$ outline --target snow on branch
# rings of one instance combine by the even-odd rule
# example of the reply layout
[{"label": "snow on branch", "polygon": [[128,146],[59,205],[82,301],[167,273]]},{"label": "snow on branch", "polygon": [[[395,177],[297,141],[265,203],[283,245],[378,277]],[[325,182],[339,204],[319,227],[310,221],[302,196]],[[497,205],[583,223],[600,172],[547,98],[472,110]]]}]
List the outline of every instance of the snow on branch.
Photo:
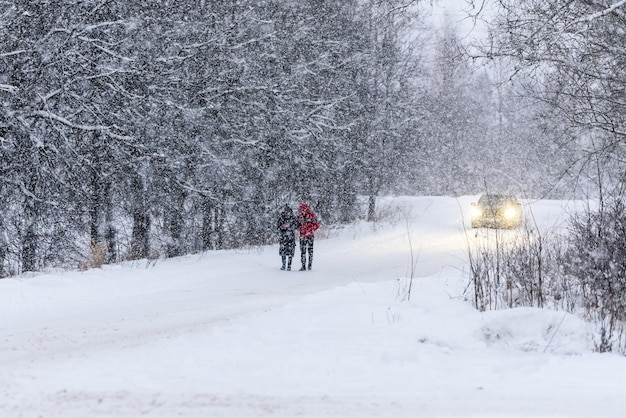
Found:
[{"label": "snow on branch", "polygon": [[16,55],[22,54],[27,52],[27,50],[17,50],[15,51],[7,52],[3,53],[0,53],[0,58],[4,58]]},{"label": "snow on branch", "polygon": [[111,132],[111,127],[102,125],[90,125],[78,124],[74,123],[67,119],[63,117],[48,111],[36,111],[32,113],[33,116],[37,116],[55,121],[67,126],[73,128],[86,131],[103,131],[113,138],[120,139],[132,139],[132,137],[121,135],[115,134]]},{"label": "snow on branch", "polygon": [[15,93],[18,91],[18,88],[14,86],[5,84],[0,84],[0,91],[2,91],[14,94]]},{"label": "snow on branch", "polygon": [[622,6],[626,5],[626,0],[621,0],[602,11],[592,14],[588,15],[577,20],[576,22],[579,23],[585,22],[589,22],[607,15],[615,11]]},{"label": "snow on branch", "polygon": [[103,27],[112,26],[123,26],[127,23],[123,20],[116,20],[118,21],[114,21],[100,22],[95,24],[84,26],[83,30],[87,32],[91,32],[97,29],[99,29]]},{"label": "snow on branch", "polygon": [[108,130],[108,127],[100,125],[90,125],[76,124],[72,122],[67,119],[48,111],[37,111],[33,112],[33,116],[38,116],[56,121],[70,127],[82,130],[91,131],[97,131]]},{"label": "snow on branch", "polygon": [[130,62],[134,61],[132,58],[126,57],[119,54],[114,51],[111,50],[102,46],[95,42],[96,40],[83,36],[81,36],[77,38],[83,41],[92,43],[94,47],[111,56],[118,59],[123,61]]},{"label": "snow on branch", "polygon": [[260,42],[264,40],[272,37],[276,35],[275,34],[274,32],[273,32],[257,38],[250,39],[236,44],[230,47],[231,50],[235,50],[240,49],[250,44]]},{"label": "snow on branch", "polygon": [[259,145],[263,146],[265,144],[262,144],[260,140],[247,140],[239,138],[231,138],[225,141],[226,144],[233,144],[245,146],[255,146]]}]

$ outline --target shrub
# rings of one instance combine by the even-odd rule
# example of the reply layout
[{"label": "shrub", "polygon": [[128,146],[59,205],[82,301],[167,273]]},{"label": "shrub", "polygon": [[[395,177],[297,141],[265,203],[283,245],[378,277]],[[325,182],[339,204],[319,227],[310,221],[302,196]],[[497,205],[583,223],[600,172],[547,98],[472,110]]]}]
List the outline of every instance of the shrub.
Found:
[{"label": "shrub", "polygon": [[521,306],[547,307],[580,313],[597,326],[598,334],[596,344],[597,351],[619,351],[626,354],[626,206],[622,198],[616,198],[594,210],[571,214],[567,231],[549,234],[528,228],[516,231],[495,231],[477,232],[472,239],[468,238],[470,277],[475,307],[480,310],[510,308]]},{"label": "shrub", "polygon": [[92,268],[101,268],[105,261],[107,256],[108,250],[108,246],[106,242],[99,242],[97,243],[92,243],[89,247],[83,263],[81,267],[85,270]]},{"label": "shrub", "polygon": [[473,239],[468,239],[468,249],[471,283],[474,290],[474,304],[479,310],[509,308],[520,306],[545,307],[547,302],[557,303],[563,297],[553,292],[560,287],[552,283],[560,277],[553,261],[557,256],[556,246],[549,234],[543,235],[529,227],[517,230],[509,231],[496,230],[475,232]]},{"label": "shrub", "polygon": [[567,239],[567,249],[564,255],[563,266],[565,272],[581,289],[583,307],[588,317],[600,324],[602,337],[598,347],[600,351],[609,351],[614,342],[622,346],[624,322],[626,324],[626,214],[624,201],[620,198],[615,198],[604,204],[596,211],[589,210],[585,213],[576,215],[571,218],[569,233]]}]

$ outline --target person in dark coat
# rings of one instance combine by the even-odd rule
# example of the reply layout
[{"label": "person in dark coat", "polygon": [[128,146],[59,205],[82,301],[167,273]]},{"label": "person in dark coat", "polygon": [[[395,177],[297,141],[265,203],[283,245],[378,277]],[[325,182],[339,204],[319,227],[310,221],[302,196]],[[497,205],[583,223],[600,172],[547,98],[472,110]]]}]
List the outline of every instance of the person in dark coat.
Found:
[{"label": "person in dark coat", "polygon": [[277,229],[279,236],[279,254],[281,257],[282,263],[281,270],[291,270],[292,259],[294,255],[296,243],[295,235],[295,231],[298,227],[298,223],[292,209],[287,205],[285,205],[277,221]]},{"label": "person in dark coat", "polygon": [[[297,219],[299,226],[301,261],[302,266],[300,271],[309,270],[310,271],[312,267],[314,236],[315,232],[319,227],[319,223],[315,214],[306,203],[302,203],[299,208]],[[308,254],[308,264],[307,261],[307,252]]]}]

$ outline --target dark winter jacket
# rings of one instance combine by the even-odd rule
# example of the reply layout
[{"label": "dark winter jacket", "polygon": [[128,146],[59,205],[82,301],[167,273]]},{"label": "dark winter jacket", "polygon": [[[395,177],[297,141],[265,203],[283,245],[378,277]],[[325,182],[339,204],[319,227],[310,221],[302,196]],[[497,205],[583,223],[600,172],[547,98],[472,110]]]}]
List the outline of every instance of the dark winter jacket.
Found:
[{"label": "dark winter jacket", "polygon": [[298,222],[291,209],[287,205],[278,217],[276,228],[279,235],[279,255],[293,256],[294,254],[296,244],[295,235],[295,231],[298,227]]},{"label": "dark winter jacket", "polygon": [[319,223],[315,214],[309,207],[306,203],[300,205],[297,218],[299,225],[299,229],[300,237],[303,238],[313,236],[315,232],[319,227]]}]

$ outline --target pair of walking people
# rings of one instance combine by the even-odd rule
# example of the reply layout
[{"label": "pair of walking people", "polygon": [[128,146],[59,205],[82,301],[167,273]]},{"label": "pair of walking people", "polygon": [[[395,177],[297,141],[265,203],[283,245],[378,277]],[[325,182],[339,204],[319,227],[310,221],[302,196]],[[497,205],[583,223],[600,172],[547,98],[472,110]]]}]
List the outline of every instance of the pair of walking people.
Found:
[{"label": "pair of walking people", "polygon": [[281,270],[291,270],[291,266],[295,251],[296,242],[295,235],[295,231],[298,230],[300,239],[301,263],[300,271],[311,270],[312,266],[314,239],[315,232],[319,227],[319,223],[315,214],[306,203],[302,203],[299,207],[297,215],[294,215],[293,211],[287,204],[284,208],[280,215],[277,223],[277,227],[279,234],[279,252],[282,263]]}]

